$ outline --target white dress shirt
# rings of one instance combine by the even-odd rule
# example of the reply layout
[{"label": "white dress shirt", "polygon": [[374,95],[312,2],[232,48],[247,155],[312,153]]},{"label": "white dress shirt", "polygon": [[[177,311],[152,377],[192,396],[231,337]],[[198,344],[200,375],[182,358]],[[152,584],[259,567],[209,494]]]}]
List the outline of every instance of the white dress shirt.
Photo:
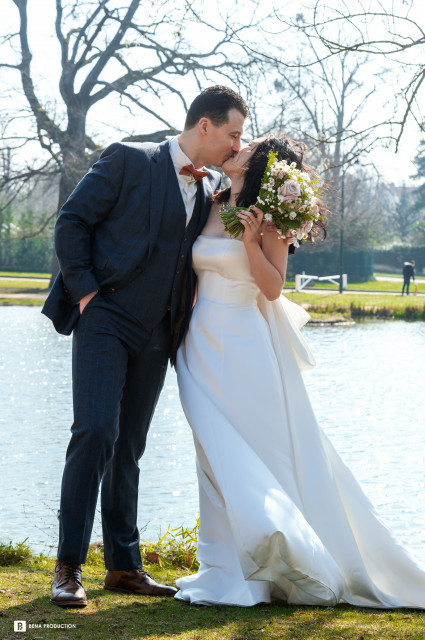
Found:
[{"label": "white dress shirt", "polygon": [[186,226],[192,217],[197,193],[197,185],[196,181],[192,175],[180,175],[180,171],[184,165],[192,165],[193,163],[183,151],[178,142],[177,136],[170,140],[170,153],[175,169],[182,196],[186,211]]}]

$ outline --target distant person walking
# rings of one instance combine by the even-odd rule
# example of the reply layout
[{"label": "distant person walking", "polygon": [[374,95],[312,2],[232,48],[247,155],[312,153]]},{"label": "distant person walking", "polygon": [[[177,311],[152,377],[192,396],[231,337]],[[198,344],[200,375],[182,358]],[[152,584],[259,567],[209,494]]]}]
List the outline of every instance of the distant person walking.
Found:
[{"label": "distant person walking", "polygon": [[413,260],[410,262],[405,262],[403,268],[403,276],[404,280],[402,290],[402,294],[403,296],[406,288],[406,294],[409,295],[410,280],[411,278],[415,281],[414,269],[415,265],[415,261]]}]

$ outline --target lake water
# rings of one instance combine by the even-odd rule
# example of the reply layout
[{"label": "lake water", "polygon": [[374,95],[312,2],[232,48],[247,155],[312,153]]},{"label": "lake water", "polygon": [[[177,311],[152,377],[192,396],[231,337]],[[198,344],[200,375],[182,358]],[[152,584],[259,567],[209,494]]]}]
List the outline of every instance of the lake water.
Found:
[{"label": "lake water", "polygon": [[[303,331],[317,358],[317,367],[305,374],[305,379],[318,420],[375,505],[382,518],[417,559],[425,563],[425,374],[425,323],[389,322],[378,321],[342,327],[306,327]],[[26,538],[36,551],[51,553],[56,546],[58,506],[61,476],[72,417],[71,394],[71,339],[57,335],[48,320],[41,315],[39,308],[0,307],[0,540],[17,542]],[[139,523],[144,540],[155,540],[168,526],[193,525],[198,512],[197,487],[191,434],[180,405],[175,373],[170,369],[156,412],[141,465],[141,482],[139,504]],[[101,539],[100,521],[97,516],[92,540]]]}]

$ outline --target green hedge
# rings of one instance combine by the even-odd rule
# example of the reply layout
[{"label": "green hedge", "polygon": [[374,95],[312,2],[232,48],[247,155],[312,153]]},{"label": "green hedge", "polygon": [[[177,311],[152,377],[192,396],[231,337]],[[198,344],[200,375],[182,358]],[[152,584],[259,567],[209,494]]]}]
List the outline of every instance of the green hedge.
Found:
[{"label": "green hedge", "polygon": [[[296,274],[304,272],[309,275],[326,276],[340,274],[340,268],[339,248],[329,251],[318,250],[313,246],[305,244],[296,249],[295,255],[290,255],[288,261],[287,280],[294,280]],[[353,251],[346,250],[344,253],[344,268],[343,272],[348,274],[348,282],[364,282],[373,279],[374,267],[374,253],[373,249],[361,249]]]},{"label": "green hedge", "polygon": [[44,234],[26,240],[12,239],[0,243],[0,270],[7,271],[22,271],[49,272],[52,266],[53,250],[53,239]]},{"label": "green hedge", "polygon": [[377,271],[381,270],[401,273],[405,261],[415,260],[416,266],[416,273],[420,274],[424,273],[425,265],[425,246],[395,246],[390,249],[384,250],[375,249],[375,253],[374,262],[377,267]]}]

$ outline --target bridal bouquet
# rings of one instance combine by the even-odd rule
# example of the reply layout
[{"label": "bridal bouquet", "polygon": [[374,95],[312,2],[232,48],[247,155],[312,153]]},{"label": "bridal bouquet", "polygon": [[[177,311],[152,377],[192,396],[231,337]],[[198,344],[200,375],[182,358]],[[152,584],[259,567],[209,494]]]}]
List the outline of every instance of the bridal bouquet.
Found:
[{"label": "bridal bouquet", "polygon": [[[298,248],[300,240],[307,240],[315,220],[321,219],[320,210],[317,203],[319,192],[317,179],[311,179],[308,173],[298,170],[294,162],[289,165],[285,160],[280,161],[276,159],[277,154],[269,150],[267,166],[262,181],[259,194],[255,205],[264,212],[264,221],[273,222],[280,237],[285,237],[288,230],[293,238],[293,245]],[[237,212],[246,209],[242,207],[232,207],[224,204],[219,211],[226,230],[232,237],[236,238],[244,231],[244,227],[237,216]]]}]

